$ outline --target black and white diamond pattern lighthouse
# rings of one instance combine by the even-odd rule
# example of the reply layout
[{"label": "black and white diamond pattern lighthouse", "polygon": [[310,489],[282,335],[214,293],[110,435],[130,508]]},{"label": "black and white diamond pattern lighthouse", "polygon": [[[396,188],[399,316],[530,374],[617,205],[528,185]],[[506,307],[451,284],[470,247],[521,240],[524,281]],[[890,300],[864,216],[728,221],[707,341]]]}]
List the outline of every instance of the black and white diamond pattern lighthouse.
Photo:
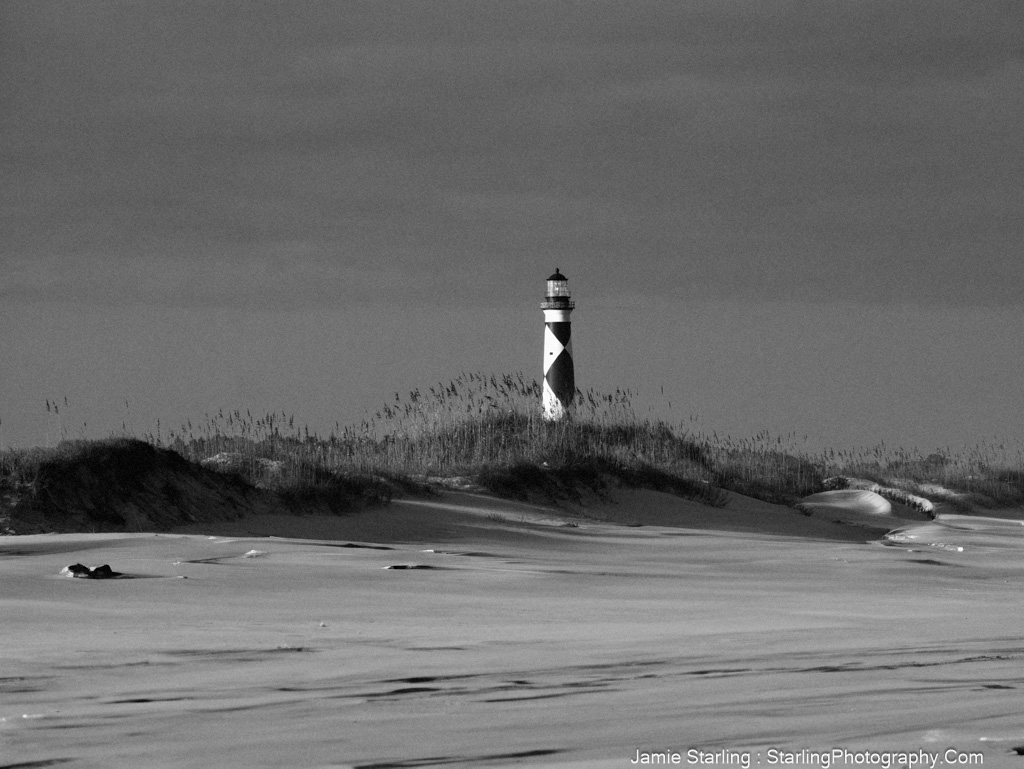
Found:
[{"label": "black and white diamond pattern lighthouse", "polygon": [[556,268],[556,272],[548,278],[546,296],[542,304],[545,320],[543,403],[543,415],[546,420],[557,421],[566,418],[571,412],[576,390],[572,352],[570,315],[575,306],[570,297],[567,278]]}]

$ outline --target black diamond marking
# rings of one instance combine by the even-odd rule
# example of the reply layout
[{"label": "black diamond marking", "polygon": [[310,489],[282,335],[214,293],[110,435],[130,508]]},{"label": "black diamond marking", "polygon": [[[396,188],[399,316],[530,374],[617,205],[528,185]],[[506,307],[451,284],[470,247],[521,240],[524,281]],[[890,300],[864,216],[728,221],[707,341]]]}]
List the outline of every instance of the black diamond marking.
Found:
[{"label": "black diamond marking", "polygon": [[548,370],[545,378],[554,394],[562,404],[567,405],[571,402],[575,394],[574,369],[572,356],[564,349],[556,358]]},{"label": "black diamond marking", "polygon": [[571,335],[571,322],[551,322],[546,324],[547,326],[558,341],[564,346],[568,345]]}]

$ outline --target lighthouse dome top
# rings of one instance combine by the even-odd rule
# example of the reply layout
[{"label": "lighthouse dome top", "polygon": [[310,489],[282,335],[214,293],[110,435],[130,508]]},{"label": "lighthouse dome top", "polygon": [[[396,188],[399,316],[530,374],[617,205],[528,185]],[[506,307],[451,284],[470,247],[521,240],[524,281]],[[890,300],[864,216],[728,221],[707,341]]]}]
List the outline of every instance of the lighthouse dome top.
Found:
[{"label": "lighthouse dome top", "polygon": [[542,309],[549,310],[571,310],[575,307],[575,303],[571,299],[568,283],[568,279],[556,268],[556,272],[547,279],[547,288],[545,300],[542,304]]}]

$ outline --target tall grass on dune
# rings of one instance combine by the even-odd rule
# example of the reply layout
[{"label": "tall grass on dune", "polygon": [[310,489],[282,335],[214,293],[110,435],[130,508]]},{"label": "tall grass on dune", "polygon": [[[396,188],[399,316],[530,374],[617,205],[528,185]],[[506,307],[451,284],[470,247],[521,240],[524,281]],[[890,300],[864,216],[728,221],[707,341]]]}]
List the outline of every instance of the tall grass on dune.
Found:
[{"label": "tall grass on dune", "polygon": [[723,489],[786,505],[810,494],[842,485],[842,478],[860,478],[965,508],[1024,504],[1024,450],[1003,444],[929,453],[879,446],[867,449],[811,451],[799,445],[796,435],[776,436],[763,431],[751,438],[693,432],[659,419],[639,418],[633,407],[631,390],[578,391],[573,418],[553,423],[541,418],[541,384],[520,374],[461,373],[457,378],[395,397],[357,425],[337,425],[326,437],[311,432],[284,414],[253,415],[248,412],[219,413],[195,427],[190,423],[166,436],[167,445],[197,462],[221,453],[235,454],[255,476],[266,462],[279,463],[278,484],[313,483],[336,474],[423,480],[463,477],[508,494],[545,486],[599,485],[605,479],[666,489],[713,504],[724,504]]},{"label": "tall grass on dune", "polygon": [[[273,491],[294,508],[326,500],[336,507],[345,499],[385,500],[393,490],[424,490],[437,485],[475,484],[504,495],[572,498],[588,488],[600,493],[613,483],[661,489],[713,505],[725,505],[729,490],[784,505],[829,488],[873,488],[897,501],[946,503],[962,510],[1024,505],[1024,450],[1018,445],[985,445],[930,453],[879,446],[868,449],[809,451],[794,435],[776,436],[763,431],[752,438],[694,432],[659,419],[642,418],[633,410],[631,390],[578,392],[573,418],[554,423],[541,417],[541,385],[518,374],[489,375],[473,372],[395,397],[356,425],[336,425],[327,435],[317,434],[284,413],[218,412],[168,432],[157,422],[157,432],[143,437],[155,447],[170,449],[188,460],[241,475],[252,484]],[[0,502],[15,489],[36,488],[39,468],[52,459],[70,463],[88,441],[64,441],[55,448],[0,452]]]},{"label": "tall grass on dune", "polygon": [[[574,418],[558,422],[545,421],[540,414],[541,385],[518,374],[492,375],[465,372],[451,381],[396,397],[356,426],[337,426],[326,437],[310,433],[285,415],[269,414],[255,418],[248,412],[218,413],[197,427],[189,423],[168,435],[167,445],[192,460],[203,461],[217,455],[234,455],[247,471],[256,475],[269,462],[277,463],[282,484],[309,481],[319,472],[427,479],[463,477],[509,493],[535,484],[552,491],[569,489],[577,482],[597,487],[608,476],[626,483],[656,484],[715,504],[722,501],[698,447],[673,433],[665,424],[639,420],[632,411],[630,391],[601,394],[594,391],[580,392]],[[526,467],[543,469],[547,483],[525,472]]]},{"label": "tall grass on dune", "polygon": [[866,479],[966,511],[977,508],[990,509],[1024,505],[1024,447],[1019,442],[1015,445],[1004,442],[987,444],[980,443],[954,450],[949,447],[925,454],[919,451],[881,445],[868,449],[823,452],[821,462],[827,475],[831,477]]}]

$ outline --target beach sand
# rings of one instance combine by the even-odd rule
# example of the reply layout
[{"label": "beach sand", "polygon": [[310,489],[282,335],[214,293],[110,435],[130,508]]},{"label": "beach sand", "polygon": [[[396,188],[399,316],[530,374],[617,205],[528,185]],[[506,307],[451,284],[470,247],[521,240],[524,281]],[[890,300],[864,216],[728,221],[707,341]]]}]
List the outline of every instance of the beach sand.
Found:
[{"label": "beach sand", "polygon": [[[930,522],[898,506],[884,517],[800,511],[734,496],[722,510],[650,491],[620,491],[617,500],[569,510],[452,492],[436,498],[394,500],[390,506],[343,517],[258,516],[167,533],[0,536],[0,606],[3,671],[0,675],[0,767],[377,767],[473,766],[632,767],[647,754],[678,755],[680,765],[822,765],[820,757],[789,752],[848,749],[856,766],[856,751],[927,752],[984,766],[1024,766],[1024,672],[1024,624],[1019,607],[1024,581],[1024,526],[1018,521],[943,515]],[[126,577],[113,580],[70,579],[60,571],[73,563],[108,565]]]}]

